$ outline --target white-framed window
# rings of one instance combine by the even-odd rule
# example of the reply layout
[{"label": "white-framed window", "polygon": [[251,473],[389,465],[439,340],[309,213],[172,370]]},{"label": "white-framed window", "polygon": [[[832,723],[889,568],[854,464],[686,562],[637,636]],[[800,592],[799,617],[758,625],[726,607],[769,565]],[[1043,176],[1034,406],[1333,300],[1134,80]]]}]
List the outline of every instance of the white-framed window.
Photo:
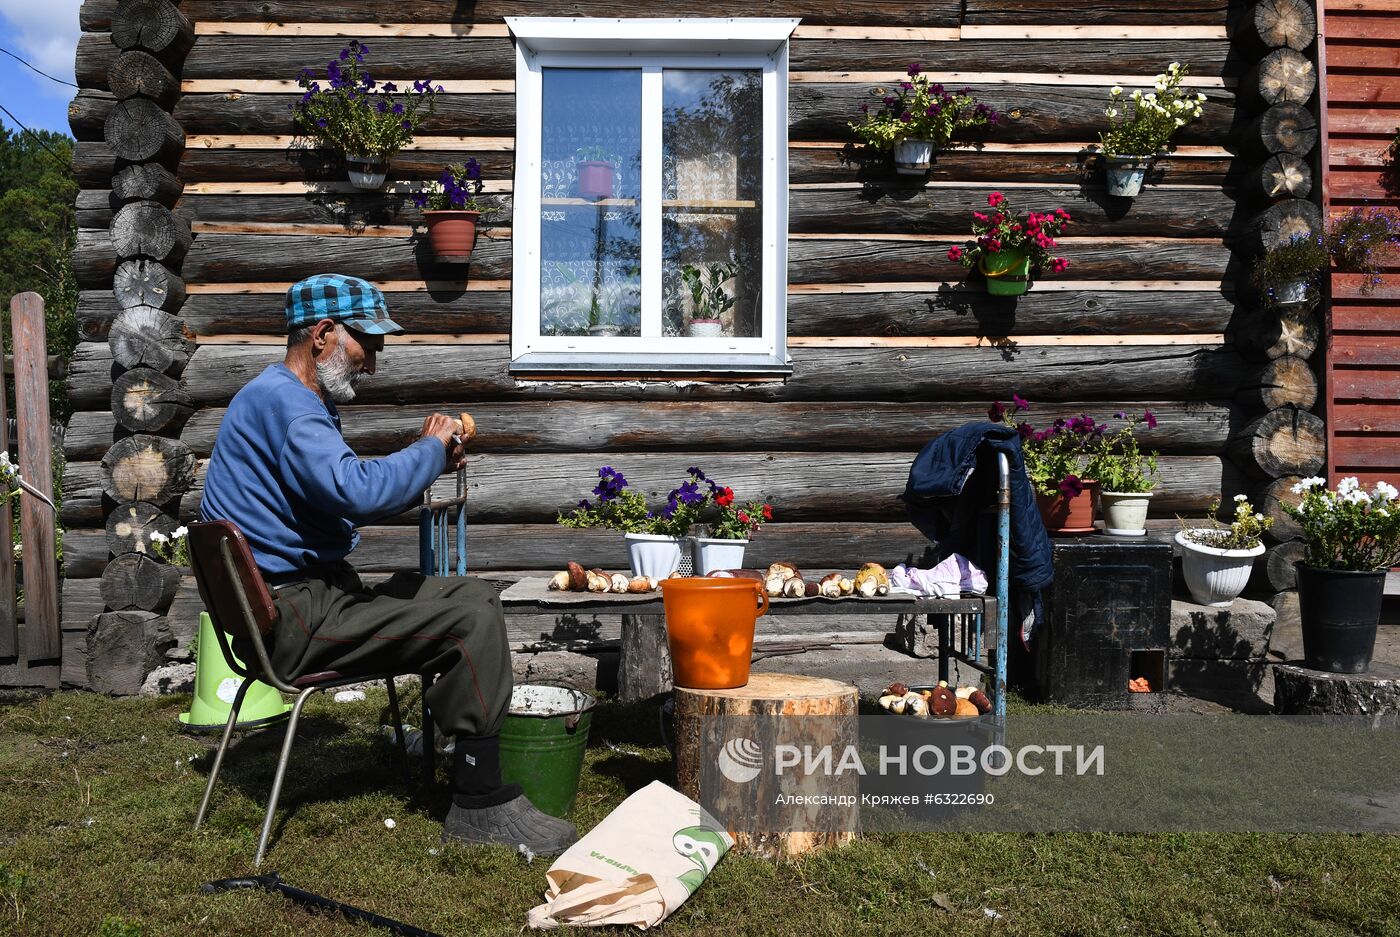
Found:
[{"label": "white-framed window", "polygon": [[516,166],[513,193],[512,371],[786,373],[787,103],[788,39],[799,20],[762,18],[605,19],[507,17],[516,45]]}]

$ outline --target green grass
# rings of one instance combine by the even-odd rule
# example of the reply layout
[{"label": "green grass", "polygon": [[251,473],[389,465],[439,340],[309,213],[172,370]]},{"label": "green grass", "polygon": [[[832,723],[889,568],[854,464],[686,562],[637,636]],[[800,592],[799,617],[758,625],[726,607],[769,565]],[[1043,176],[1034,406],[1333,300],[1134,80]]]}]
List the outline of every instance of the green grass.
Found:
[{"label": "green grass", "polygon": [[[665,924],[665,933],[786,935],[950,933],[965,934],[1400,935],[1400,837],[1371,835],[903,833],[871,835],[843,849],[780,865],[732,853],[698,892]],[[274,895],[246,892],[201,897],[197,887],[207,880],[248,873],[281,731],[251,734],[232,749],[204,830],[190,830],[214,740],[180,733],[176,718],[188,699],[121,700],[67,693],[0,704],[0,934],[153,937],[157,935],[324,935],[378,932],[353,928],[340,918],[313,915]],[[364,703],[338,705],[322,695],[307,706],[266,870],[277,869],[288,882],[445,934],[517,934],[543,890],[546,861],[529,865],[506,849],[441,847],[438,841],[447,788],[406,785],[394,749],[375,735],[385,698],[372,692]],[[595,717],[576,819],[585,830],[607,814],[629,791],[666,774],[668,763],[650,708],[604,705]]]}]

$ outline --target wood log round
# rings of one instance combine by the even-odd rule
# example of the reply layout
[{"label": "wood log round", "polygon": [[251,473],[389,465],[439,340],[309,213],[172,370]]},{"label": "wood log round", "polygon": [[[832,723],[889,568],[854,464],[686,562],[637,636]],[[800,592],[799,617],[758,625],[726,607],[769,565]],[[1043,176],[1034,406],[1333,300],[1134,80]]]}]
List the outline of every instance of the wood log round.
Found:
[{"label": "wood log round", "polygon": [[137,307],[121,311],[112,322],[107,334],[108,344],[115,362],[125,368],[145,367],[166,373],[177,374],[183,370],[194,350],[195,344],[185,333],[179,319],[161,310],[149,307]]},{"label": "wood log round", "polygon": [[1280,592],[1296,589],[1297,582],[1295,564],[1303,560],[1306,554],[1306,546],[1302,540],[1293,540],[1274,545],[1268,549],[1262,565],[1264,580],[1271,589]]},{"label": "wood log round", "polygon": [[193,403],[176,379],[156,370],[142,367],[126,371],[114,381],[111,398],[111,408],[119,425],[132,432],[149,433],[173,431],[183,425],[193,411]]},{"label": "wood log round", "polygon": [[124,309],[147,307],[172,311],[178,309],[184,301],[186,291],[183,279],[159,262],[146,259],[134,259],[121,262],[115,270],[113,289],[119,308]]},{"label": "wood log round", "polygon": [[1248,222],[1244,239],[1240,246],[1247,252],[1258,254],[1265,253],[1283,245],[1298,236],[1309,236],[1323,230],[1323,219],[1320,207],[1311,201],[1300,199],[1288,199],[1271,205],[1257,214]]},{"label": "wood log round", "polygon": [[115,611],[139,610],[160,612],[168,608],[177,590],[181,574],[179,568],[169,565],[142,553],[126,553],[116,557],[107,566],[101,578],[101,594],[106,608]]},{"label": "wood log round", "polygon": [[1284,510],[1284,505],[1297,506],[1301,501],[1301,495],[1292,493],[1292,489],[1301,479],[1297,476],[1286,476],[1268,482],[1256,488],[1252,494],[1251,501],[1257,511],[1273,521],[1267,535],[1272,541],[1283,542],[1300,539],[1302,535],[1301,524]]},{"label": "wood log round", "polygon": [[1242,141],[1245,148],[1261,159],[1279,153],[1288,153],[1305,158],[1317,144],[1319,131],[1316,118],[1303,106],[1295,103],[1281,103],[1269,107],[1245,129]]},{"label": "wood log round", "polygon": [[[858,696],[857,687],[834,680],[782,674],[753,673],[746,687],[723,690],[675,688],[676,786],[688,796],[699,801],[723,823],[727,814],[743,820],[747,829],[735,830],[736,848],[772,858],[802,854],[853,840],[858,818],[858,808],[824,806],[811,810],[813,832],[791,831],[792,810],[774,806],[775,794],[804,789],[804,783],[765,772],[746,783],[734,783],[714,770],[717,757],[731,739],[742,738],[756,743],[761,751],[772,751],[781,727],[783,744],[832,746],[837,759],[848,744],[856,743]],[[853,795],[859,803],[858,775],[851,773],[821,778],[822,794]],[[820,719],[801,719],[805,716],[828,717]],[[800,718],[782,722],[789,715]]]},{"label": "wood log round", "polygon": [[118,158],[135,162],[152,161],[173,162],[183,149],[185,140],[184,132],[174,118],[154,101],[139,96],[115,103],[104,123],[104,135],[107,145]]},{"label": "wood log round", "polygon": [[192,24],[170,0],[124,0],[113,15],[111,26],[111,41],[119,48],[125,50],[143,49],[171,68],[177,68],[195,42],[195,34]]},{"label": "wood log round", "polygon": [[1311,60],[1299,52],[1289,48],[1281,48],[1270,52],[1241,80],[1240,89],[1247,94],[1247,100],[1257,105],[1267,107],[1281,103],[1306,104],[1311,98],[1317,87],[1316,69]]},{"label": "wood log round", "polygon": [[619,661],[618,686],[619,698],[626,703],[648,700],[672,691],[672,670],[664,616],[622,615],[621,620],[621,645]]},{"label": "wood log round", "polygon": [[1294,407],[1300,410],[1309,410],[1317,400],[1318,384],[1316,376],[1306,360],[1292,356],[1281,356],[1265,363],[1237,394],[1237,399],[1246,410],[1252,412],[1276,410],[1283,407]]},{"label": "wood log round", "polygon": [[154,504],[163,505],[192,487],[195,480],[195,457],[188,447],[176,440],[150,435],[138,434],[117,441],[101,461],[103,492],[115,502],[149,501]]},{"label": "wood log round", "polygon": [[131,502],[118,505],[109,515],[105,526],[108,550],[114,555],[131,554],[154,555],[149,535],[155,531],[167,536],[178,526],[175,519],[150,502]]},{"label": "wood log round", "polygon": [[1326,451],[1326,434],[1324,422],[1313,414],[1290,408],[1281,408],[1262,415],[1245,426],[1228,444],[1229,454],[1251,475],[1264,479],[1295,475],[1307,476],[1316,474],[1324,464]]},{"label": "wood log round", "polygon": [[184,184],[168,169],[157,163],[128,163],[117,169],[111,181],[113,195],[121,202],[144,200],[155,201],[167,206],[173,206],[183,190]]},{"label": "wood log round", "polygon": [[142,257],[165,263],[169,266],[177,266],[192,242],[192,235],[188,222],[160,203],[151,201],[140,201],[126,204],[113,216],[110,232],[114,249],[119,260]]},{"label": "wood log round", "polygon": [[1282,198],[1306,198],[1310,195],[1313,181],[1311,168],[1306,159],[1291,153],[1277,153],[1267,159],[1254,170],[1244,176],[1242,183],[1246,191],[1257,201],[1269,202]]},{"label": "wood log round", "polygon": [[1308,0],[1261,0],[1248,11],[1246,22],[1250,32],[1262,47],[1271,49],[1286,48],[1301,51],[1309,47],[1317,36],[1317,23],[1312,2]]},{"label": "wood log round", "polygon": [[1275,713],[1282,715],[1324,716],[1329,715],[1365,716],[1368,720],[1393,719],[1400,714],[1400,669],[1393,664],[1376,659],[1366,673],[1341,673],[1313,670],[1303,665],[1300,647],[1294,663],[1273,665]]},{"label": "wood log round", "polygon": [[164,110],[169,111],[179,97],[180,89],[179,82],[163,64],[148,52],[133,50],[122,53],[113,63],[108,72],[108,86],[119,101],[139,96],[152,100]]},{"label": "wood log round", "polygon": [[1311,306],[1305,305],[1299,307],[1261,308],[1254,311],[1236,336],[1236,343],[1243,353],[1254,360],[1270,360],[1290,356],[1306,360],[1316,351],[1320,337],[1320,320]]},{"label": "wood log round", "polygon": [[148,673],[163,662],[165,651],[175,646],[175,639],[167,627],[165,617],[152,612],[134,610],[106,613],[96,616],[89,626],[86,644],[89,688],[96,692],[117,695],[134,695],[139,693]]}]

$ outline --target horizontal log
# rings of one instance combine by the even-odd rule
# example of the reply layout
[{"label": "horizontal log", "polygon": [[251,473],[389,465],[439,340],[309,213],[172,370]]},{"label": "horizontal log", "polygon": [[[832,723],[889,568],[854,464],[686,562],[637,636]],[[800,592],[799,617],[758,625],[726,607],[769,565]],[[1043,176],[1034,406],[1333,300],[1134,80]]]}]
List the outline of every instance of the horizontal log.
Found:
[{"label": "horizontal log", "polygon": [[[473,453],[512,453],[662,451],[916,451],[931,438],[964,423],[985,418],[984,403],[767,403],[733,402],[705,410],[704,419],[697,419],[694,406],[686,402],[516,402],[505,403],[437,402],[432,407],[443,412],[471,411],[479,430],[470,447]],[[1142,446],[1169,454],[1211,455],[1220,452],[1229,436],[1231,408],[1202,402],[1186,404],[1135,402],[1113,405],[1135,413],[1150,408],[1158,419],[1157,429],[1139,432]],[[418,437],[427,408],[351,404],[340,408],[346,441],[363,457],[395,452]],[[74,462],[99,458],[113,443],[115,424],[110,412],[97,411],[74,413],[65,438],[65,457]],[[179,437],[201,459],[209,456],[225,409],[213,406],[194,413]],[[1107,417],[1103,403],[1034,403],[1037,423],[1088,412]]]},{"label": "horizontal log", "polygon": [[77,231],[72,263],[76,283],[83,289],[101,289],[110,294],[117,261],[109,230],[80,227]]},{"label": "horizontal log", "polygon": [[[1166,400],[1227,399],[1240,387],[1247,365],[1233,348],[1211,345],[1076,346],[1064,345],[1018,348],[1012,342],[973,348],[790,348],[795,373],[786,382],[704,383],[594,381],[576,385],[534,381],[520,384],[509,375],[509,349],[489,345],[396,346],[381,357],[376,375],[364,383],[360,403],[432,402],[457,399],[622,399],[881,400],[898,401],[1010,399],[1012,393],[1039,400]],[[225,404],[240,387],[284,353],[279,346],[201,346],[185,370],[185,384],[197,408]],[[108,349],[98,343],[80,344],[70,365],[69,390],[75,409],[102,409],[109,404],[112,360]]]},{"label": "horizontal log", "polygon": [[[1262,571],[1263,582],[1272,590],[1277,592],[1288,591],[1296,588],[1296,564],[1305,559],[1306,547],[1302,540],[1293,540],[1271,546],[1263,558]],[[1260,578],[1260,564],[1256,564],[1254,580]]]},{"label": "horizontal log", "polygon": [[1245,224],[1243,234],[1237,242],[1241,249],[1256,254],[1268,252],[1284,245],[1299,236],[1309,236],[1323,229],[1323,219],[1320,207],[1312,201],[1294,198],[1275,203],[1253,217]]},{"label": "horizontal log", "polygon": [[[183,183],[169,170],[156,163],[135,163],[118,166],[114,161],[110,174],[112,195],[119,202],[146,200],[155,201],[167,206],[173,206],[183,188]],[[81,144],[86,147],[91,144]]]},{"label": "horizontal log", "polygon": [[[154,161],[163,162],[176,160],[184,145],[184,133],[175,119],[156,102],[145,98],[133,97],[116,103],[104,119],[104,138],[112,153],[118,158],[134,162]],[[76,107],[87,92],[80,91],[72,106]]]},{"label": "horizontal log", "polygon": [[113,294],[119,307],[123,309],[145,306],[171,311],[177,310],[183,302],[186,294],[184,280],[169,268],[153,260],[135,259],[121,262],[114,273]]},{"label": "horizontal log", "polygon": [[140,367],[123,372],[114,381],[111,400],[111,407],[115,420],[124,430],[141,433],[175,433],[191,414],[192,407],[187,395],[176,379],[150,368]]},{"label": "horizontal log", "polygon": [[1308,198],[1312,189],[1312,171],[1308,161],[1291,153],[1278,153],[1270,157],[1253,170],[1243,175],[1241,189],[1256,201],[1266,202],[1282,198]]},{"label": "horizontal log", "polygon": [[1306,108],[1294,103],[1281,103],[1268,108],[1243,130],[1240,141],[1245,150],[1261,160],[1278,153],[1287,153],[1306,158],[1317,144],[1319,131],[1316,119]]},{"label": "horizontal log", "polygon": [[[156,532],[168,537],[177,526],[177,521],[149,502],[130,502],[115,506],[106,519],[105,526],[108,550],[114,555],[129,554],[155,555],[150,536]],[[64,613],[66,620],[69,610],[65,604]],[[64,602],[69,598],[65,585]]]},{"label": "horizontal log", "polygon": [[1187,0],[1166,7],[1136,0],[1017,0],[1010,3],[999,0],[966,0],[963,23],[969,25],[1010,24],[1034,24],[1057,25],[1068,22],[1079,24],[1133,25],[1170,27],[1188,25],[1225,23],[1231,4],[1226,0]]},{"label": "horizontal log", "polygon": [[113,217],[110,232],[114,252],[120,260],[146,258],[174,267],[180,263],[192,241],[192,234],[185,220],[160,203],[151,201],[126,203]]},{"label": "horizontal log", "polygon": [[1285,510],[1285,505],[1298,506],[1301,502],[1301,495],[1293,493],[1292,489],[1301,479],[1297,476],[1286,476],[1262,484],[1255,489],[1251,499],[1256,511],[1273,521],[1267,536],[1274,542],[1283,542],[1303,538],[1303,532],[1300,523]]},{"label": "horizontal log", "polygon": [[1241,98],[1259,108],[1264,108],[1281,103],[1307,104],[1317,87],[1317,76],[1314,64],[1306,55],[1290,48],[1279,48],[1269,53],[1246,74],[1239,84]]},{"label": "horizontal log", "polygon": [[1244,324],[1235,336],[1235,342],[1243,354],[1253,359],[1272,360],[1288,355],[1307,360],[1316,351],[1320,338],[1320,319],[1312,308],[1304,307],[1261,308],[1254,310],[1245,318]]},{"label": "horizontal log", "polygon": [[113,319],[107,333],[107,344],[115,364],[122,368],[131,369],[140,367],[171,374],[179,374],[185,367],[194,346],[185,333],[180,319],[153,307],[134,307],[122,310]]},{"label": "horizontal log", "polygon": [[163,612],[168,608],[179,585],[180,570],[141,553],[126,553],[117,556],[108,564],[101,577],[101,595],[106,608],[116,611],[137,610]]}]

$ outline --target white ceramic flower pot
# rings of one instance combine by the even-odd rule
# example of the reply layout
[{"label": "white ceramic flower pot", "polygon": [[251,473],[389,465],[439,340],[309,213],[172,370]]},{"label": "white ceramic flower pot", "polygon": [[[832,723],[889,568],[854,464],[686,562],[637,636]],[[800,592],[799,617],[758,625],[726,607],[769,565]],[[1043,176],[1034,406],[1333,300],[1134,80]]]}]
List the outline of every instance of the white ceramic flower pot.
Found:
[{"label": "white ceramic flower pot", "polygon": [[894,160],[897,173],[912,175],[922,175],[928,172],[932,165],[934,150],[933,140],[905,139],[896,142],[894,146]]},{"label": "white ceramic flower pot", "polygon": [[1182,568],[1187,587],[1193,598],[1198,604],[1216,607],[1228,607],[1247,585],[1253,566],[1254,559],[1266,551],[1262,543],[1250,550],[1231,550],[1215,548],[1196,543],[1187,537],[1188,530],[1176,533],[1175,541],[1182,547]]},{"label": "white ceramic flower pot", "polygon": [[383,187],[387,174],[388,160],[384,158],[347,154],[345,157],[349,179],[353,187],[369,190],[377,190]]},{"label": "white ceramic flower pot", "polygon": [[680,566],[682,551],[682,542],[680,538],[648,534],[626,533],[625,537],[632,575],[661,579],[668,577]]},{"label": "white ceramic flower pot", "polygon": [[740,540],[705,538],[694,538],[695,554],[694,558],[696,575],[707,575],[715,570],[743,568],[743,560],[748,540]]},{"label": "white ceramic flower pot", "polygon": [[1283,282],[1274,287],[1272,291],[1276,303],[1283,305],[1303,303],[1306,299],[1308,280],[1300,278]]},{"label": "white ceramic flower pot", "polygon": [[717,319],[692,319],[688,325],[687,330],[688,337],[720,337],[724,333],[721,321]]},{"label": "white ceramic flower pot", "polygon": [[1108,194],[1117,197],[1135,197],[1140,193],[1148,166],[1148,160],[1140,157],[1107,157],[1106,162],[1107,188]]},{"label": "white ceramic flower pot", "polygon": [[1100,513],[1104,520],[1104,533],[1113,536],[1142,536],[1146,535],[1145,522],[1153,492],[1130,493],[1099,491]]}]

